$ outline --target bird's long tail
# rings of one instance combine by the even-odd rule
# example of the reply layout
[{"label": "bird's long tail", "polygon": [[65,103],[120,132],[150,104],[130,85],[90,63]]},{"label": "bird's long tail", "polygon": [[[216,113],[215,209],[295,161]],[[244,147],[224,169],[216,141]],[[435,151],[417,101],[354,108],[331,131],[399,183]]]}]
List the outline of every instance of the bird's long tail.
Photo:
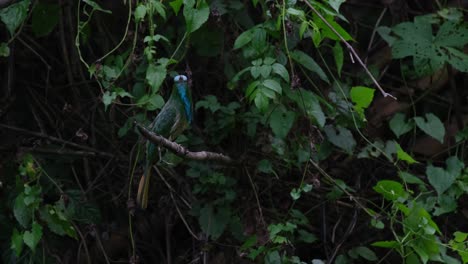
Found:
[{"label": "bird's long tail", "polygon": [[148,205],[149,185],[149,183],[151,175],[151,166],[147,166],[145,170],[145,172],[142,176],[140,180],[139,185],[137,196],[137,203],[142,209],[146,209]]}]

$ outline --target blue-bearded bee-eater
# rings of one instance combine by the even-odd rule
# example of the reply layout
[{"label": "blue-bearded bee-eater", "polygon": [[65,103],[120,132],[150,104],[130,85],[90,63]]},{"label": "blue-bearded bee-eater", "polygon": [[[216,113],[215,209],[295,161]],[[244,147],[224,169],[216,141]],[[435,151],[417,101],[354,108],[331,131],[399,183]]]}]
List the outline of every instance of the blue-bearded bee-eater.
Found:
[{"label": "blue-bearded bee-eater", "polygon": [[[176,139],[181,133],[191,125],[193,118],[191,91],[188,86],[188,78],[184,75],[178,75],[174,77],[174,85],[170,96],[165,104],[150,126],[150,130],[155,133],[172,141]],[[149,183],[153,165],[159,160],[160,154],[157,146],[153,143],[148,141],[146,145],[146,161],[144,173],[140,179],[137,197],[137,203],[142,209],[146,209],[148,205]]]}]

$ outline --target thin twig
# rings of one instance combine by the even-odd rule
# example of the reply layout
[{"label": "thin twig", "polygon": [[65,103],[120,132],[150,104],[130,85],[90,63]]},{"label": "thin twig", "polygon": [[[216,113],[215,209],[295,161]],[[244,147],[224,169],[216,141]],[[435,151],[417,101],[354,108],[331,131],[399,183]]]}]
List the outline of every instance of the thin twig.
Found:
[{"label": "thin twig", "polygon": [[254,184],[249,172],[248,172],[247,168],[244,168],[246,173],[248,177],[255,196],[258,208],[259,213],[260,215],[261,221],[264,227],[266,227],[266,223],[264,219],[263,213],[259,198]]},{"label": "thin twig", "polygon": [[396,100],[398,99],[394,96],[384,91],[384,90],[379,84],[372,74],[360,58],[356,51],[353,48],[344,38],[315,8],[306,0],[301,0],[328,26],[330,30],[332,30],[345,45],[351,53],[353,56],[363,68],[367,74],[371,79],[382,94],[385,97],[390,97]]},{"label": "thin twig", "polygon": [[143,126],[134,121],[134,123],[139,131],[145,138],[154,143],[158,145],[162,146],[166,148],[178,156],[183,157],[194,160],[215,160],[230,164],[235,163],[235,161],[228,156],[224,155],[224,154],[205,151],[196,152],[192,152],[187,149],[181,145],[165,138],[150,131]]},{"label": "thin twig", "polygon": [[47,139],[51,141],[75,147],[81,149],[93,152],[97,155],[113,158],[114,156],[115,155],[109,153],[103,152],[87,146],[78,144],[68,141],[63,140],[55,137],[40,133],[31,131],[21,128],[11,126],[3,124],[0,124],[0,127],[19,132],[26,134],[32,135],[38,137]]}]

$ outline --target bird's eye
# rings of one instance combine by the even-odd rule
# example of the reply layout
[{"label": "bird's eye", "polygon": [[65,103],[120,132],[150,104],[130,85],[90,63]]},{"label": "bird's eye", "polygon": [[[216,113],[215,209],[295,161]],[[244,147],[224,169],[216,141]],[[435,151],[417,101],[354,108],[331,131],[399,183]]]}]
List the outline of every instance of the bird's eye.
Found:
[{"label": "bird's eye", "polygon": [[174,77],[174,81],[176,82],[183,81],[187,81],[187,77],[184,75],[178,75]]}]

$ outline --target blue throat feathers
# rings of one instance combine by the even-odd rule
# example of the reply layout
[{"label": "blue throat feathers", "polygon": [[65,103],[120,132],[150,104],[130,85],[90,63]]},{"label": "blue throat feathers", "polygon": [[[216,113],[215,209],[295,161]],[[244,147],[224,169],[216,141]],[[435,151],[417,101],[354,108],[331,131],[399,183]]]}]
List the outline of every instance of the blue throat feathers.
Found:
[{"label": "blue throat feathers", "polygon": [[184,105],[184,109],[186,114],[188,123],[191,124],[192,120],[192,114],[191,103],[188,97],[187,90],[187,83],[186,83],[178,82],[180,83],[176,83],[176,86],[179,94]]}]

